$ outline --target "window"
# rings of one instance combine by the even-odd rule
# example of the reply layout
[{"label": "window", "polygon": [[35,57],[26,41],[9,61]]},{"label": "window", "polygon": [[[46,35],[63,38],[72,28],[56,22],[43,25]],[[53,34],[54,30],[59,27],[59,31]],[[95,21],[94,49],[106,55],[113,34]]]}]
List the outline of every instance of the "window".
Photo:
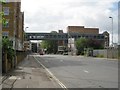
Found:
[{"label": "window", "polygon": [[9,7],[3,7],[4,16],[5,15],[9,15]]},{"label": "window", "polygon": [[2,36],[7,37],[9,36],[9,33],[8,32],[4,32],[3,31]]},{"label": "window", "polygon": [[96,36],[94,36],[94,39],[96,39]]},{"label": "window", "polygon": [[104,36],[101,36],[101,39],[104,39]]}]

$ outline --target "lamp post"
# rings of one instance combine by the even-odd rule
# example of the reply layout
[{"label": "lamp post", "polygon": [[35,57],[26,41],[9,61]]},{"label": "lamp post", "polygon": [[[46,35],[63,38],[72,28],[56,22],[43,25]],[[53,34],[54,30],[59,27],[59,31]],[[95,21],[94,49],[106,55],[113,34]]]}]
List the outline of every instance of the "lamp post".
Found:
[{"label": "lamp post", "polygon": [[68,42],[70,46],[69,47],[71,56],[72,55],[73,55],[72,42],[72,37],[69,32],[68,30]]},{"label": "lamp post", "polygon": [[28,28],[30,27],[25,27],[25,32],[27,28]]},{"label": "lamp post", "polygon": [[25,31],[24,40],[25,40],[24,43],[24,47],[25,51],[27,51],[27,61],[29,58],[29,54],[28,56],[29,52],[27,50],[28,46],[26,48],[25,44],[27,43],[27,46],[28,44],[26,34],[27,28],[28,28],[30,27],[25,27],[24,33]]},{"label": "lamp post", "polygon": [[113,57],[113,17],[110,16],[109,18],[112,20],[112,24],[111,28],[112,30],[112,42],[111,40],[112,44],[112,59]]},{"label": "lamp post", "polygon": [[[25,27],[25,34],[27,30],[27,28],[28,28],[30,27]],[[25,42],[26,40],[26,33],[24,39],[25,37]]]},{"label": "lamp post", "polygon": [[111,18],[112,22],[112,27],[111,25],[112,29],[112,42],[111,40],[112,44],[112,48],[113,46],[113,17],[110,16],[109,18]]}]

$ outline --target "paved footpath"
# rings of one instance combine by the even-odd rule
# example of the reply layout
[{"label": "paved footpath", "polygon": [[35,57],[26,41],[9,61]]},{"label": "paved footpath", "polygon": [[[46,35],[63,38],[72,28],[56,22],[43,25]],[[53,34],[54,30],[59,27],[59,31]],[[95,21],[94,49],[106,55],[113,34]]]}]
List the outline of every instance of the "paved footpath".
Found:
[{"label": "paved footpath", "polygon": [[61,88],[58,83],[56,83],[54,79],[48,74],[42,66],[38,63],[37,62],[33,57],[32,55],[28,55],[30,56],[26,57],[26,59],[22,61],[14,71],[10,72],[8,77],[4,79],[2,84],[2,88]]}]

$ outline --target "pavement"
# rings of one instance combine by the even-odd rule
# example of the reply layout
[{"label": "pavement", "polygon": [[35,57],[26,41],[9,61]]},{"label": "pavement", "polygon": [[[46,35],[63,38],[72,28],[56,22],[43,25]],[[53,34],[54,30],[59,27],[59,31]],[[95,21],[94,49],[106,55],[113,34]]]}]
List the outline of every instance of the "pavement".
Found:
[{"label": "pavement", "polygon": [[[82,55],[79,55],[75,56],[72,57],[83,57],[87,58],[85,57],[91,58],[104,60],[120,60],[117,58],[110,58],[98,57],[86,56]],[[71,56],[71,55],[70,54],[70,56]]]},{"label": "pavement", "polygon": [[59,84],[55,81],[45,69],[34,59],[33,55],[30,55],[27,57],[20,63],[19,64],[16,68],[16,69],[10,72],[9,71],[9,75],[2,77],[5,78],[1,81],[3,81],[2,84],[2,88],[61,88]]}]

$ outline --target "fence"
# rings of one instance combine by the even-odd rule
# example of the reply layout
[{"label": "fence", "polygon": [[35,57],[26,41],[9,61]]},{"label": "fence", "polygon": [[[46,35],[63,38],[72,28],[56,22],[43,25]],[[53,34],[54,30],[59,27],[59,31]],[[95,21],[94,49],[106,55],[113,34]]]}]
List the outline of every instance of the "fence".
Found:
[{"label": "fence", "polygon": [[96,56],[94,57],[98,56],[106,58],[113,58],[117,59],[118,57],[118,49],[114,48],[108,48],[110,49],[98,50],[93,50],[93,56]]},{"label": "fence", "polygon": [[16,51],[16,63],[15,60],[9,60],[8,61],[7,56],[6,57],[4,53],[2,53],[2,73],[5,73],[9,71],[17,64],[18,64],[27,56],[28,52],[20,51]]}]

